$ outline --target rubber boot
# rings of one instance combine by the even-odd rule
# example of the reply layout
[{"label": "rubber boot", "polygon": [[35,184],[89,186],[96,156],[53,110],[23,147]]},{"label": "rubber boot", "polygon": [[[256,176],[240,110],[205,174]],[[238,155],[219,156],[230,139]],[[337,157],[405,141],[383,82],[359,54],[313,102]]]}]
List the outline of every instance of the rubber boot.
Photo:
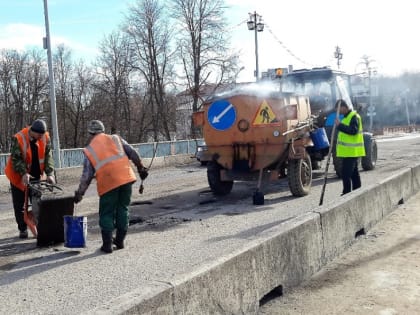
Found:
[{"label": "rubber boot", "polygon": [[111,253],[113,252],[112,245],[112,231],[101,231],[102,235],[103,244],[100,250],[106,253]]},{"label": "rubber boot", "polygon": [[116,236],[113,240],[114,245],[115,244],[117,249],[123,249],[124,247],[124,242],[127,232],[126,230],[118,230],[118,228],[116,232]]}]

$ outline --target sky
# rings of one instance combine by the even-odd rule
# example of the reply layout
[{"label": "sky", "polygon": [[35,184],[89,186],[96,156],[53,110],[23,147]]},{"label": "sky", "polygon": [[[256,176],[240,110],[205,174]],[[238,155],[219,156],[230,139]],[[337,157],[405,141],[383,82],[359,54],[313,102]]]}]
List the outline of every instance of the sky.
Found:
[{"label": "sky", "polygon": [[[405,71],[420,71],[420,43],[415,33],[419,29],[417,2],[412,0],[291,0],[287,1],[271,0],[225,0],[227,7],[225,17],[228,24],[226,31],[232,44],[232,49],[237,51],[242,69],[238,75],[238,82],[254,81],[254,71],[256,66],[255,45],[255,34],[247,29],[248,14],[255,12],[260,15],[265,26],[264,31],[257,33],[258,45],[258,61],[260,72],[270,68],[285,67],[292,64],[294,69],[327,66],[337,69],[337,60],[333,57],[336,46],[340,47],[343,57],[341,61],[340,69],[350,73],[359,73],[365,70],[361,56],[368,56],[371,61],[370,66],[380,75],[398,75]],[[136,0],[48,0],[48,10],[51,40],[53,48],[62,43],[71,48],[75,57],[92,60],[97,56],[99,43],[106,35],[118,29],[130,4],[134,4]],[[0,48],[21,50],[33,47],[42,47],[42,39],[45,35],[44,0],[0,0]]]}]

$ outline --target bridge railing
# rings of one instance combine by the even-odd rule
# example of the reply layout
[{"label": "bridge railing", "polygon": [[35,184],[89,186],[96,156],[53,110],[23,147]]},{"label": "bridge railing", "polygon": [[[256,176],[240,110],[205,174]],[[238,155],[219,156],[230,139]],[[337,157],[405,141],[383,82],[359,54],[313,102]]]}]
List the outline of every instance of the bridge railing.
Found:
[{"label": "bridge railing", "polygon": [[[203,144],[203,139],[197,139],[193,140],[166,141],[134,144],[132,145],[139,153],[142,158],[164,157],[167,156],[185,154],[195,154],[197,146]],[[60,150],[61,166],[63,168],[82,166],[84,157],[83,148],[77,148],[73,149],[64,149]],[[4,168],[10,153],[5,154],[0,154],[0,175],[4,175]]]}]

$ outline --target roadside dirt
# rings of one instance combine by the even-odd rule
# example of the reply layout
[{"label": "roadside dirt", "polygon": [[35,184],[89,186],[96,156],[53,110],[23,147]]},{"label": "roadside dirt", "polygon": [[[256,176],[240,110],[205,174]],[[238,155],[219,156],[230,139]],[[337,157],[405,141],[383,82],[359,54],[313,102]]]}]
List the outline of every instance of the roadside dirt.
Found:
[{"label": "roadside dirt", "polygon": [[420,314],[420,192],[397,209],[365,235],[358,238],[353,246],[344,254],[325,267],[310,280],[292,291],[284,292],[282,296],[270,301],[260,308],[260,314],[274,315],[279,314],[375,314],[384,315],[407,314]]}]

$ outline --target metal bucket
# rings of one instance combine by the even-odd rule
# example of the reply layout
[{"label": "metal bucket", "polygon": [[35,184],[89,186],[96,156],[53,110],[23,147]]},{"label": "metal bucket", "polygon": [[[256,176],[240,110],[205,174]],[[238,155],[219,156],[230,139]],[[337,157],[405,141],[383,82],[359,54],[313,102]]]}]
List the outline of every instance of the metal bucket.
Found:
[{"label": "metal bucket", "polygon": [[324,149],[329,147],[329,141],[326,132],[324,128],[320,128],[316,129],[310,133],[312,141],[313,141],[315,149],[320,150]]},{"label": "metal bucket", "polygon": [[81,216],[64,216],[64,246],[70,248],[79,248],[86,247],[87,227],[87,217]]}]

